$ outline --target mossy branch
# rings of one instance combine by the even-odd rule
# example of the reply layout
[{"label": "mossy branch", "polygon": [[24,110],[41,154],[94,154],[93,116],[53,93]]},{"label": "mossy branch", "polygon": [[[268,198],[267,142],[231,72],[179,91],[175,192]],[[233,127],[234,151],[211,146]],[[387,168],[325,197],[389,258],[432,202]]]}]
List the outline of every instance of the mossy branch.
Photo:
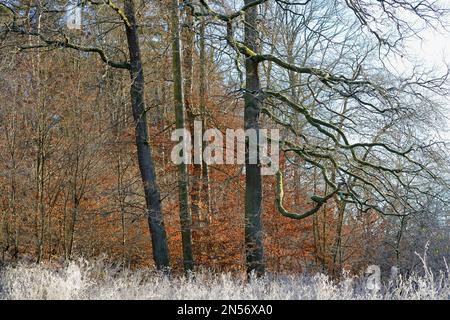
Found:
[{"label": "mossy branch", "polygon": [[[236,18],[245,14],[245,11],[253,7],[268,1],[269,0],[255,0],[251,2],[246,4],[240,9],[230,14],[223,14],[213,10],[209,5],[207,1],[205,0],[200,0],[200,3],[205,10],[207,12],[196,12],[192,10],[194,15],[198,17],[205,16],[210,16],[221,20],[226,22],[230,22]],[[194,9],[192,4],[188,3],[188,7],[189,6],[193,9]]]},{"label": "mossy branch", "polygon": [[334,191],[323,197],[318,196],[314,195],[310,198],[317,204],[313,208],[303,213],[297,213],[291,212],[284,208],[283,204],[284,194],[283,183],[283,179],[282,172],[278,171],[276,174],[276,205],[277,211],[286,217],[298,220],[300,220],[310,216],[314,214],[331,198],[340,190],[336,188]]},{"label": "mossy branch", "polygon": [[105,0],[105,3],[117,13],[128,28],[131,28],[131,24],[126,16],[124,11],[110,0]]},{"label": "mossy branch", "polygon": [[34,45],[25,46],[21,46],[18,48],[20,52],[21,51],[32,49],[48,47],[55,47],[68,48],[83,52],[87,52],[94,53],[98,54],[102,61],[108,65],[115,68],[124,69],[130,69],[130,63],[127,61],[112,61],[101,48],[95,47],[88,47],[75,44],[70,42],[68,37],[64,33],[64,40],[55,40],[49,39],[45,37],[41,34],[36,32],[29,32],[24,29],[14,27],[7,30],[9,31],[23,35],[34,36],[39,38],[43,43]]}]

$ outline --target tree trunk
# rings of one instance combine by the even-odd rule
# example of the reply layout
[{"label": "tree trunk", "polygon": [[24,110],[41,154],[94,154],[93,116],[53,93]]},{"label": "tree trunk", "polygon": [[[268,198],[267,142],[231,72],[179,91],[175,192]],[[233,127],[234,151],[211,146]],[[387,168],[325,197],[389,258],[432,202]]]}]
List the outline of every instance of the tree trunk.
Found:
[{"label": "tree trunk", "polygon": [[346,202],[338,202],[338,219],[336,229],[336,237],[334,243],[333,254],[332,275],[336,278],[340,278],[342,271],[342,236],[344,217],[346,206]]},{"label": "tree trunk", "polygon": [[[256,164],[249,161],[249,141],[247,138],[246,143],[246,182],[245,205],[245,237],[246,263],[247,273],[255,272],[256,276],[261,276],[265,270],[263,252],[262,211],[262,185],[261,168],[259,164],[259,154]],[[245,101],[244,120],[246,130],[251,129],[256,130],[257,140],[259,146],[259,118],[262,104],[260,94],[260,83],[258,71],[258,62],[248,57],[245,64],[246,70],[246,88],[244,96]],[[259,52],[257,21],[258,7],[254,6],[246,11],[245,20],[245,45],[251,50],[255,52]],[[244,4],[249,4],[253,0],[246,0]]]},{"label": "tree trunk", "polygon": [[140,51],[138,33],[136,24],[134,4],[133,0],[126,0],[124,3],[124,10],[130,25],[126,27],[127,40],[130,59],[130,66],[131,86],[130,91],[132,108],[135,127],[135,138],[137,150],[139,167],[144,188],[147,209],[149,228],[151,233],[153,252],[153,256],[157,269],[169,268],[169,252],[161,205],[160,192],[156,180],[155,166],[153,160],[149,141],[145,103],[144,96],[144,89],[145,83]]},{"label": "tree trunk", "polygon": [[[206,66],[207,62],[205,46],[205,19],[203,18],[201,19],[199,31],[200,35],[200,55],[199,59],[200,69],[200,80],[199,89],[200,109],[202,120],[202,138],[207,126],[206,117],[207,117],[206,102],[206,93],[207,89],[206,76]],[[202,184],[201,188],[202,194],[202,201],[203,207],[201,210],[203,211],[202,216],[202,221],[209,222],[211,210],[210,199],[209,170],[208,165],[202,157]],[[205,147],[207,142],[203,142],[202,151]]]},{"label": "tree trunk", "polygon": [[[185,129],[185,107],[183,99],[183,84],[181,60],[180,39],[180,27],[179,20],[180,18],[178,4],[179,6],[178,0],[172,0],[171,12],[172,40],[172,54],[173,76],[174,86],[173,90],[175,111],[176,125],[176,129]],[[180,218],[182,238],[183,260],[184,270],[189,271],[193,269],[194,261],[193,262],[192,244],[191,219],[188,195],[188,184],[187,163],[180,163],[178,166],[178,188],[179,196]]]},{"label": "tree trunk", "polygon": [[[187,117],[187,123],[191,136],[191,141],[194,141],[194,121],[196,120],[196,116],[192,102],[192,88],[193,66],[194,34],[193,29],[193,17],[191,12],[186,12],[185,27],[183,31],[183,46],[184,52],[183,56],[184,94],[184,101]],[[201,223],[200,210],[201,206],[200,201],[201,184],[202,164],[194,161],[191,179],[191,185],[190,194],[192,218],[192,225],[193,229],[198,229]]]}]

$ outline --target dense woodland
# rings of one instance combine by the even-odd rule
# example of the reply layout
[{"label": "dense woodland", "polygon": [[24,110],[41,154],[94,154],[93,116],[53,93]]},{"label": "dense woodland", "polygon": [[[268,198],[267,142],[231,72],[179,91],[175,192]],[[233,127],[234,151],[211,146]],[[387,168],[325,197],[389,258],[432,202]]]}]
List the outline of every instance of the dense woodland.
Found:
[{"label": "dense woodland", "polygon": [[[449,84],[447,69],[429,70],[417,61],[405,71],[396,71],[396,59],[409,59],[408,42],[417,39],[422,29],[446,30],[448,20],[446,2],[389,0],[244,0],[185,1],[169,0],[86,0],[71,2],[55,0],[0,0],[0,261],[60,262],[78,257],[93,258],[105,253],[110,260],[131,268],[154,267],[161,269],[168,267],[177,272],[206,268],[217,271],[272,272],[276,273],[323,272],[338,278],[344,270],[356,274],[371,264],[379,264],[384,271],[395,265],[407,274],[421,263],[415,252],[423,252],[426,248],[430,266],[439,270],[450,257],[449,188],[449,156],[444,134],[447,126]],[[204,128],[280,129],[280,171],[275,175],[261,176],[261,164],[174,165],[170,157],[175,142],[170,137],[175,128],[193,128],[194,121],[201,121]],[[67,28],[75,7],[81,8],[81,28]]]}]

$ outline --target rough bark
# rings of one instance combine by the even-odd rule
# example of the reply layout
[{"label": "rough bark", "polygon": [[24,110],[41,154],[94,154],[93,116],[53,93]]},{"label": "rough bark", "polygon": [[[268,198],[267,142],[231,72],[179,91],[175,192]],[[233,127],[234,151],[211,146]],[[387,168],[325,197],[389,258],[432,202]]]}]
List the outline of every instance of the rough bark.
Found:
[{"label": "rough bark", "polygon": [[126,32],[130,61],[130,66],[131,86],[130,91],[132,108],[135,125],[135,139],[136,143],[139,167],[144,188],[147,210],[149,227],[151,234],[153,250],[153,256],[157,269],[169,268],[169,252],[161,205],[160,191],[156,181],[155,167],[150,147],[144,96],[144,88],[145,84],[140,49],[138,33],[135,16],[134,4],[133,0],[126,0],[124,3],[124,11],[129,23],[126,27]]},{"label": "rough bark", "polygon": [[[254,273],[258,276],[262,275],[265,271],[263,251],[262,212],[262,184],[261,169],[258,158],[256,163],[250,163],[249,158],[249,142],[247,139],[246,144],[246,182],[245,205],[245,237],[246,265],[247,273]],[[245,102],[244,119],[244,125],[246,130],[251,129],[255,130],[258,137],[259,133],[259,118],[262,105],[260,93],[260,82],[258,70],[258,61],[250,57],[246,59],[245,67],[246,69],[246,85],[244,97]],[[254,52],[259,52],[259,35],[257,29],[257,21],[258,9],[256,5],[246,10],[245,19],[245,45]],[[246,5],[252,2],[252,0],[245,0]]]}]

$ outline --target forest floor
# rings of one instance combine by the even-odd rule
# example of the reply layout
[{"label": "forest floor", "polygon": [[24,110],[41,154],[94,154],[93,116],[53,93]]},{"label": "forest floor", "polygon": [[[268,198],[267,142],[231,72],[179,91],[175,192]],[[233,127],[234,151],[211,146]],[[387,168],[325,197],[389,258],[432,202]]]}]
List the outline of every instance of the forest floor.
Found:
[{"label": "forest floor", "polygon": [[57,267],[46,264],[33,264],[22,262],[17,264],[4,266],[0,271],[0,299],[146,299],[216,299],[220,300],[285,299],[303,300],[308,299],[422,299],[450,299],[450,277],[448,272],[433,273],[424,265],[423,275],[413,275],[406,278],[401,276],[396,279],[383,282],[379,291],[374,292],[367,289],[366,279],[348,276],[339,282],[334,282],[323,274],[280,276],[271,275],[248,282],[231,274],[215,274],[211,272],[200,272],[188,277],[180,276],[169,276],[150,270],[131,270],[112,267],[100,259],[90,262],[80,259],[71,262],[62,267]]}]

